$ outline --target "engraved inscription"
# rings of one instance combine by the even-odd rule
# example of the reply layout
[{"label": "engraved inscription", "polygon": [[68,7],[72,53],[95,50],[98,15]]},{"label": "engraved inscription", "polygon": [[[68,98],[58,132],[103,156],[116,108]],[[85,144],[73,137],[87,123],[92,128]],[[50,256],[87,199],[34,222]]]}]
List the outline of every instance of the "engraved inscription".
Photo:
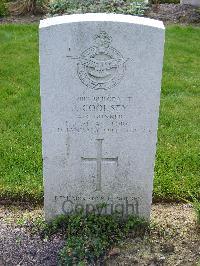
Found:
[{"label": "engraved inscription", "polygon": [[97,176],[96,187],[96,191],[101,191],[101,166],[103,161],[110,162],[116,162],[118,165],[118,157],[112,158],[107,158],[103,157],[102,152],[102,147],[103,139],[97,139],[97,154],[96,158],[89,157],[91,158],[82,157],[80,158],[84,161],[95,161],[97,164]]},{"label": "engraved inscription", "polygon": [[130,122],[128,116],[130,108],[134,103],[133,97],[129,96],[123,96],[111,95],[105,96],[101,94],[97,96],[87,95],[80,95],[72,101],[72,110],[74,115],[74,119],[68,120],[65,124],[65,128],[67,132],[80,133],[88,132],[95,133],[103,133],[107,132],[114,133],[122,132],[127,133],[134,132],[135,130],[134,126]]},{"label": "engraved inscription", "polygon": [[114,48],[110,46],[112,39],[106,32],[102,31],[97,35],[95,37],[95,42],[94,46],[89,48],[83,52],[79,58],[78,66],[78,75],[82,83],[86,86],[92,89],[97,90],[106,90],[111,88],[115,86],[120,82],[124,75],[125,67],[125,61],[121,53]]}]

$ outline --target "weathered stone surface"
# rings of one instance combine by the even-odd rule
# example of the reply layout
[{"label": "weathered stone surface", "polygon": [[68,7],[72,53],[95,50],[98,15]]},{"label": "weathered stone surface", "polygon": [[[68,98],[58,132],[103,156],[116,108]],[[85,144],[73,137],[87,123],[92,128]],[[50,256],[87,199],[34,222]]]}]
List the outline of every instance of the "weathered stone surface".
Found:
[{"label": "weathered stone surface", "polygon": [[181,0],[181,4],[186,4],[194,6],[200,7],[200,0]]},{"label": "weathered stone surface", "polygon": [[83,208],[85,212],[94,211],[104,213],[112,213],[119,210],[122,215],[135,214],[149,218],[152,196],[153,174],[157,135],[157,129],[161,83],[164,37],[164,27],[162,22],[148,19],[130,16],[109,14],[86,14],[84,15],[70,15],[43,20],[40,24],[40,54],[43,154],[43,167],[45,194],[45,210],[46,218],[49,219],[61,213],[71,213]]}]

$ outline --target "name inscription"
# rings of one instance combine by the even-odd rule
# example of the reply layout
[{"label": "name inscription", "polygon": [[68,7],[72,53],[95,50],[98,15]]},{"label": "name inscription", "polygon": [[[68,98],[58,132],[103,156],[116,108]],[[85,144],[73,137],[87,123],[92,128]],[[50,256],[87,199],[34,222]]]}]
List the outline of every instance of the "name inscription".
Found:
[{"label": "name inscription", "polygon": [[73,114],[73,119],[65,121],[64,128],[58,128],[58,131],[64,131],[74,133],[84,133],[88,132],[93,133],[100,133],[111,132],[115,133],[119,132],[133,132],[137,130],[130,123],[130,106],[134,104],[134,100],[133,97],[106,96],[84,96],[80,95],[82,96],[77,97],[72,101],[72,105],[71,110]]}]

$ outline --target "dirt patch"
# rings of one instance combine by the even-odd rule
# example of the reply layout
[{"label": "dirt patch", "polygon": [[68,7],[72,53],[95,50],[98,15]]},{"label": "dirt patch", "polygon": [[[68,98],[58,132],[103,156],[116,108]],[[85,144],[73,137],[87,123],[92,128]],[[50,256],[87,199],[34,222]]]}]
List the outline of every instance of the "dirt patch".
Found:
[{"label": "dirt patch", "polygon": [[154,19],[161,20],[166,24],[174,24],[178,23],[183,24],[195,24],[200,25],[200,8],[195,7],[190,5],[170,4],[161,4],[159,5],[152,5],[152,7],[147,11],[146,16]]},{"label": "dirt patch", "polygon": [[26,24],[39,23],[40,20],[44,18],[41,16],[28,15],[26,16],[12,16],[1,18],[0,19],[0,24]]},{"label": "dirt patch", "polygon": [[[195,222],[195,216],[192,207],[187,204],[156,204],[152,206],[151,227],[150,233],[142,238],[138,238],[130,237],[117,247],[113,247],[105,261],[104,265],[149,265],[153,266],[158,265],[169,266],[181,265],[188,266],[197,265],[198,260],[200,260],[200,233]],[[22,207],[10,207],[0,207],[0,265],[45,265],[52,266],[57,264],[58,260],[58,253],[60,249],[64,244],[64,236],[58,234],[46,239],[42,237],[37,230],[34,234],[32,226],[34,221],[39,218],[43,218],[43,211],[41,208],[33,209],[26,209]],[[114,250],[118,252],[112,252]]]},{"label": "dirt patch", "polygon": [[121,250],[121,254],[115,258],[111,258],[107,260],[107,265],[136,265],[140,266],[144,265],[155,266],[157,265],[170,266],[180,265],[185,266],[192,266],[200,264],[200,232],[198,227],[195,222],[195,216],[191,206],[187,204],[157,204],[152,207],[151,221],[152,227],[150,231],[150,235],[145,236],[144,238],[128,239],[119,247]]},{"label": "dirt patch", "polygon": [[[178,23],[185,24],[195,24],[200,25],[200,8],[194,7],[190,5],[170,4],[162,4],[158,5],[154,5],[150,6],[145,16],[151,18],[161,20],[166,24],[174,24]],[[37,23],[42,19],[46,17],[44,16],[40,16],[28,15],[26,16],[12,16],[5,18],[0,18],[0,24],[15,23],[21,24],[32,23]]]}]

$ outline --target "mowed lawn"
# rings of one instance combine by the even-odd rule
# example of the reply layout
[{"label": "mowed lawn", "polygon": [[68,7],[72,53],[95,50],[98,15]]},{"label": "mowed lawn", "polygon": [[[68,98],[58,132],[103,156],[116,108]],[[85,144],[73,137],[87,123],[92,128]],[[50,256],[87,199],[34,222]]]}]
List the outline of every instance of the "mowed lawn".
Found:
[{"label": "mowed lawn", "polygon": [[[40,110],[39,85],[38,38],[38,25],[0,25],[0,111],[1,115],[0,124],[0,198],[7,199],[41,201],[43,197],[41,143]],[[155,170],[154,189],[154,200],[177,200],[188,198],[193,194],[200,199],[200,28],[190,27],[168,26],[166,33],[165,53],[163,75],[158,140]]]}]

